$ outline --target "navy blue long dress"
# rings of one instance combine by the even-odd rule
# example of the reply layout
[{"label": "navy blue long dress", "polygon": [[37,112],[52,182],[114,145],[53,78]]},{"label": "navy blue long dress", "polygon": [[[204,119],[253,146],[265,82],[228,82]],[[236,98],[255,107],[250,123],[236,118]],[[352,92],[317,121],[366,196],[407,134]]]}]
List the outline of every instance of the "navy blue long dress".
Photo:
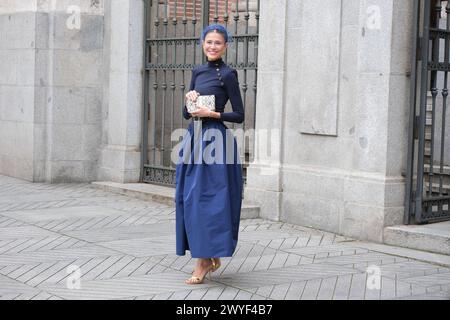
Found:
[{"label": "navy blue long dress", "polygon": [[[202,95],[215,95],[216,111],[220,113],[220,119],[207,118],[202,121],[192,121],[188,127],[188,133],[184,136],[179,153],[180,157],[176,167],[176,254],[183,257],[188,249],[194,258],[231,257],[237,246],[243,187],[242,168],[235,138],[230,133],[223,121],[239,123],[244,122],[244,109],[236,70],[229,67],[221,60],[209,61],[193,69],[190,90],[195,90]],[[197,150],[201,150],[201,154],[209,154],[203,151],[214,141],[216,146],[210,154],[223,161],[210,162],[200,157],[200,161],[194,159]],[[230,100],[233,112],[224,112],[225,105]],[[183,113],[185,120],[192,117],[184,106]],[[217,153],[217,143],[223,147],[223,153]],[[214,136],[208,136],[208,129],[217,129],[211,131],[216,132]],[[200,122],[202,135],[199,135],[199,124]],[[222,134],[222,138],[218,137],[218,133]],[[193,130],[198,130],[196,136]],[[187,152],[189,146],[191,152]]]}]

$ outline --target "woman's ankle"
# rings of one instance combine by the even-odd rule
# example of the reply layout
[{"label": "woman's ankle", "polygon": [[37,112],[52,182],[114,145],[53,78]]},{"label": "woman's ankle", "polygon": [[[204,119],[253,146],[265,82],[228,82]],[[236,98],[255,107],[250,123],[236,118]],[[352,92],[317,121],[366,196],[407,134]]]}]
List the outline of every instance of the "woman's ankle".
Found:
[{"label": "woman's ankle", "polygon": [[202,258],[198,260],[198,265],[202,267],[203,268],[205,268],[212,264],[212,263],[211,259],[206,259]]}]

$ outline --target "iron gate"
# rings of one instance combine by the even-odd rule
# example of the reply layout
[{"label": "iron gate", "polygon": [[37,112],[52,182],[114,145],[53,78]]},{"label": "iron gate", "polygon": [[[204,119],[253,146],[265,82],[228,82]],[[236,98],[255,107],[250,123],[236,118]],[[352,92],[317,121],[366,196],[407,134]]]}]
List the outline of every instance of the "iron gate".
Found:
[{"label": "iron gate", "polygon": [[[182,0],[145,0],[145,46],[144,109],[142,167],[142,182],[173,186],[175,182],[175,164],[171,159],[171,154],[177,141],[172,141],[172,133],[178,128],[187,128],[190,120],[184,120],[182,113],[185,94],[189,88],[191,70],[195,65],[206,62],[199,40],[203,28],[211,23],[222,23],[230,32],[234,40],[229,45],[224,60],[230,67],[235,68],[238,72],[245,112],[245,122],[241,124],[226,125],[231,129],[241,129],[245,131],[254,127],[256,110],[258,38],[259,24],[259,0]],[[245,142],[248,136],[244,136],[243,141],[238,141],[245,175],[245,170],[251,157],[250,144]],[[228,102],[226,110],[231,108]]]},{"label": "iron gate", "polygon": [[450,120],[447,104],[449,90],[448,75],[450,71],[450,2],[437,0],[414,0],[414,38],[412,59],[413,63],[411,75],[411,95],[410,124],[408,152],[405,224],[422,223],[450,220],[450,130],[446,126]]}]

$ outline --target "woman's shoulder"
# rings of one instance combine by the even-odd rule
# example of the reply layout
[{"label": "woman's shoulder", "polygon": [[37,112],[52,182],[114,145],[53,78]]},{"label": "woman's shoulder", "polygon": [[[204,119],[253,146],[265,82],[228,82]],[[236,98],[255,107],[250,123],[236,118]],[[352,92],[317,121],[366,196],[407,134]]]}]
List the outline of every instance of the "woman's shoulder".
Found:
[{"label": "woman's shoulder", "polygon": [[206,64],[197,64],[193,66],[192,69],[191,68],[193,74],[197,74],[208,70],[208,65]]},{"label": "woman's shoulder", "polygon": [[224,65],[222,73],[224,78],[227,79],[231,80],[236,79],[238,78],[238,74],[236,69],[227,65]]},{"label": "woman's shoulder", "polygon": [[194,74],[201,70],[203,67],[203,65],[194,65],[191,70],[192,70],[193,75]]}]

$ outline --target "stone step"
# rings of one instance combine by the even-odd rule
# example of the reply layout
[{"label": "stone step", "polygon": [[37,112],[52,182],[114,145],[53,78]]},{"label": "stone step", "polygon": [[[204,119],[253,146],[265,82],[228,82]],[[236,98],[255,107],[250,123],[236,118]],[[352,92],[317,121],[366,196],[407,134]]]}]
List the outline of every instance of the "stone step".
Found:
[{"label": "stone step", "polygon": [[435,223],[424,225],[405,225],[388,227],[384,229],[384,243],[386,244],[436,253],[450,255],[450,221]]},{"label": "stone step", "polygon": [[[92,182],[92,185],[103,190],[128,196],[146,201],[153,201],[171,206],[174,206],[175,188],[156,185],[145,183],[125,183],[125,184],[113,182]],[[241,219],[252,219],[259,218],[259,206],[247,203],[244,198],[241,211]]]}]

